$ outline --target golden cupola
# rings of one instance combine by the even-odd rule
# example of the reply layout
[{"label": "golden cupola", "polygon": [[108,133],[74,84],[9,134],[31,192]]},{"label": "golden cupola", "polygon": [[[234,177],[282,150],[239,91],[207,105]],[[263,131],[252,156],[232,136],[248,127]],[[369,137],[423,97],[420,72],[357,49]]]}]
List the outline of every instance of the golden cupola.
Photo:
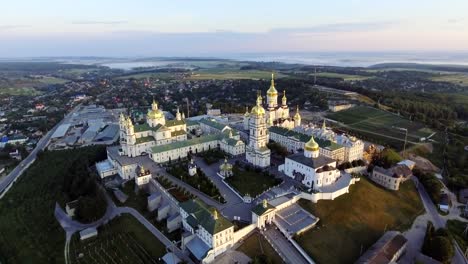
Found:
[{"label": "golden cupola", "polygon": [[151,105],[151,110],[148,111],[147,116],[148,119],[158,119],[163,117],[164,113],[160,110],[159,111],[157,103],[153,100],[152,107]]},{"label": "golden cupola", "polygon": [[296,112],[294,116],[294,120],[296,120],[301,119],[301,116],[300,115],[298,105],[296,108]]},{"label": "golden cupola", "polygon": [[305,145],[305,150],[308,151],[319,151],[319,144],[315,141],[313,136],[311,136],[311,138]]},{"label": "golden cupola", "polygon": [[257,98],[257,101],[256,106],[253,107],[250,114],[258,116],[265,115],[265,110],[262,106],[262,98],[260,94],[259,94]]},{"label": "golden cupola", "polygon": [[288,105],[287,104],[286,91],[285,90],[283,91],[282,104],[284,106]]},{"label": "golden cupola", "polygon": [[272,73],[272,76],[270,88],[267,91],[267,96],[271,97],[279,95],[278,94],[278,92],[275,87],[274,78],[274,73]]}]

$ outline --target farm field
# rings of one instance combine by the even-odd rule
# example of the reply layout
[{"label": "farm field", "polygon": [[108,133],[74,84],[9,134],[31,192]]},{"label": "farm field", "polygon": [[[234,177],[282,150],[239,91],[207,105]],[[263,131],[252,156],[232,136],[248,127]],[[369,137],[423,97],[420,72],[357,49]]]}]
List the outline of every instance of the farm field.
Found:
[{"label": "farm field", "polygon": [[363,106],[355,106],[357,107],[342,111],[328,114],[327,118],[340,122],[337,126],[347,130],[351,130],[350,133],[371,141],[373,140],[380,144],[387,145],[402,145],[405,136],[405,132],[397,129],[396,127],[404,128],[408,129],[408,142],[419,142],[421,137],[427,137],[433,133],[432,130],[419,123],[408,120],[398,116],[398,115],[374,108]]},{"label": "farm field", "polygon": [[[271,71],[249,70],[244,70],[224,69],[220,69],[205,69],[198,71],[194,72],[188,79],[194,80],[213,79],[221,80],[236,79],[271,79]],[[282,74],[276,74],[274,78],[281,78],[286,76]]]},{"label": "farm field", "polygon": [[398,192],[390,191],[376,185],[366,178],[362,177],[360,181],[350,187],[350,192],[333,200],[322,200],[315,204],[307,200],[300,200],[299,204],[306,210],[320,218],[319,226],[294,238],[309,255],[318,263],[336,264],[341,263],[353,263],[359,258],[362,245],[364,251],[377,241],[386,230],[405,230],[410,227],[415,218],[423,212],[423,206],[420,200],[419,195],[412,181],[408,181],[402,184]]},{"label": "farm field", "polygon": [[98,236],[80,242],[78,233],[73,236],[70,246],[70,264],[81,263],[158,263],[158,258],[162,257],[166,252],[165,246],[131,215],[124,214],[98,229]]},{"label": "farm field", "polygon": [[39,95],[42,93],[41,92],[31,87],[0,87],[0,95],[20,96],[34,96]]},{"label": "farm field", "polygon": [[431,80],[441,82],[447,82],[460,85],[463,86],[468,86],[468,74],[443,74],[445,75],[436,76],[431,78]]},{"label": "farm field", "polygon": [[[368,76],[364,76],[356,75],[345,74],[329,72],[317,72],[317,77],[336,78],[341,78],[345,81],[356,81],[368,79],[373,77]],[[310,75],[314,75],[312,72]]]}]

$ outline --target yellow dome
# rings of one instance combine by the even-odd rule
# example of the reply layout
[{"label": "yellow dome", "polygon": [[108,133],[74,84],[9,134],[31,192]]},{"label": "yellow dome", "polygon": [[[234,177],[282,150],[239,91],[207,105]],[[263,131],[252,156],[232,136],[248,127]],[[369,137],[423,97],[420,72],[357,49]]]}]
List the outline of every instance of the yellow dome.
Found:
[{"label": "yellow dome", "polygon": [[232,165],[227,162],[227,159],[225,159],[224,163],[220,165],[220,170],[223,171],[228,171],[232,170]]},{"label": "yellow dome", "polygon": [[267,91],[267,96],[277,96],[278,94],[278,92],[275,87],[274,80],[274,74],[272,74],[271,84],[269,89]]},{"label": "yellow dome", "polygon": [[315,142],[314,137],[313,139],[313,135],[310,140],[305,144],[305,150],[310,151],[318,151],[319,149],[319,144]]},{"label": "yellow dome", "polygon": [[265,110],[262,106],[256,105],[258,106],[254,106],[251,111],[251,114],[258,115],[263,115],[265,114]]},{"label": "yellow dome", "polygon": [[162,118],[164,114],[163,113],[161,110],[150,110],[149,112],[148,110],[147,117],[149,119],[157,119]]},{"label": "yellow dome", "polygon": [[301,119],[301,116],[300,115],[298,105],[296,108],[296,112],[294,116],[295,121],[296,120]]}]

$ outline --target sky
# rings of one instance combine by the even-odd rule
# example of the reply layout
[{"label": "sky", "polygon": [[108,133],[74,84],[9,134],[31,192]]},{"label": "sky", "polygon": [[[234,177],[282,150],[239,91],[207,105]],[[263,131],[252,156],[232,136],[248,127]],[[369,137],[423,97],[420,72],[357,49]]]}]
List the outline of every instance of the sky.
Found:
[{"label": "sky", "polygon": [[203,56],[242,53],[370,51],[468,51],[468,0],[290,0],[286,1],[240,0],[88,0],[1,0],[0,33],[0,57],[65,56]]}]

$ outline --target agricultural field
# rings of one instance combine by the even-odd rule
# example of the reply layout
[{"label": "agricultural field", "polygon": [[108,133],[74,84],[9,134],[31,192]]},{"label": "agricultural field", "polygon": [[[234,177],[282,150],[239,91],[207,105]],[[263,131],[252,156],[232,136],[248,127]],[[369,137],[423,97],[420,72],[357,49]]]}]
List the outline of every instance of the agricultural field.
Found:
[{"label": "agricultural field", "polygon": [[370,141],[374,141],[379,144],[388,145],[402,145],[405,136],[405,132],[397,129],[396,127],[408,129],[408,142],[418,143],[421,138],[430,136],[433,132],[432,130],[419,123],[410,121],[392,113],[370,107],[362,106],[355,106],[357,107],[342,111],[328,114],[327,118],[334,120],[339,122],[338,127],[348,131],[352,134],[356,134],[357,136]]},{"label": "agricultural field", "polygon": [[81,263],[160,263],[156,261],[166,253],[165,246],[155,237],[140,223],[133,216],[125,214],[112,220],[106,225],[99,228],[97,237],[81,241],[78,234],[73,235],[69,250],[70,264]]},{"label": "agricultural field", "polygon": [[[333,78],[340,78],[344,80],[345,81],[358,81],[368,79],[373,77],[366,76],[354,75],[337,73],[329,72],[317,72],[316,76],[318,77]],[[313,73],[309,74],[312,76],[315,74]]]},{"label": "agricultural field", "polygon": [[162,72],[158,73],[154,72],[149,72],[145,73],[139,73],[127,75],[125,75],[115,78],[118,79],[129,79],[131,78],[136,79],[140,79],[153,78],[157,79],[168,80],[175,79],[176,75],[181,73],[173,72]]},{"label": "agricultural field", "polygon": [[463,74],[459,73],[461,74],[445,74],[437,76],[431,78],[431,80],[441,82],[447,82],[460,85],[463,86],[468,86],[468,74]]},{"label": "agricultural field", "polygon": [[[242,252],[254,260],[256,258],[261,258],[262,255],[267,258],[267,263],[278,264],[283,263],[282,259],[278,254],[268,242],[261,234],[255,232],[244,240],[241,246],[239,246],[236,250]],[[261,263],[263,262],[257,261],[253,261],[253,263]]]},{"label": "agricultural field", "polygon": [[361,247],[364,252],[383,235],[386,230],[396,230],[403,231],[409,228],[417,216],[424,212],[423,206],[420,200],[419,195],[412,181],[408,181],[402,184],[398,192],[387,190],[375,184],[363,176],[360,181],[350,187],[350,192],[333,200],[324,200],[314,203],[307,200],[300,200],[299,204],[306,210],[320,218],[319,226],[300,235],[295,238],[305,251],[318,263],[336,264],[341,263],[353,263],[360,255]]},{"label": "agricultural field", "polygon": [[[271,71],[251,70],[243,70],[225,69],[219,68],[221,69],[203,69],[195,72],[187,79],[196,80],[214,79],[218,80],[241,79],[271,79]],[[276,74],[274,78],[282,78],[286,76],[282,74]]]}]

